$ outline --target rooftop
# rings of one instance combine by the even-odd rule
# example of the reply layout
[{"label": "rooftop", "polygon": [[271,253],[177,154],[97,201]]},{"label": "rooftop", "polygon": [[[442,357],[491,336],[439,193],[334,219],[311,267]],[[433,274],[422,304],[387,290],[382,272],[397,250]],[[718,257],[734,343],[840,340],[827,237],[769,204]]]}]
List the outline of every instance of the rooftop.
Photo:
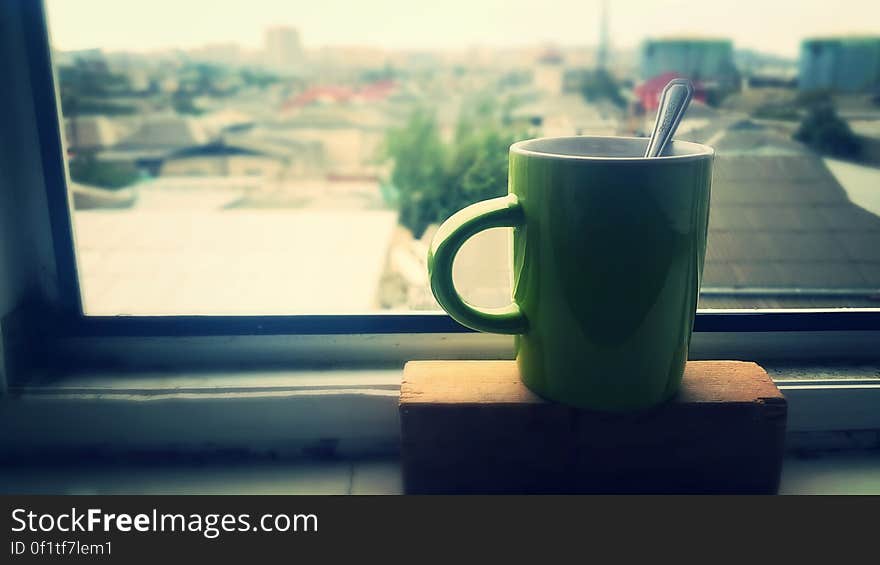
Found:
[{"label": "rooftop", "polygon": [[740,121],[714,132],[704,132],[693,136],[716,147],[707,255],[703,280],[702,307],[805,307],[823,305],[876,306],[880,287],[880,218],[851,202],[846,192],[822,160],[799,144],[769,129],[747,121]]},{"label": "rooftop", "polygon": [[[90,315],[248,315],[358,313],[373,311],[389,241],[396,222],[396,213],[388,211],[343,210],[264,210],[180,209],[181,196],[176,196],[175,206],[147,205],[159,195],[153,194],[132,210],[77,211],[74,217],[85,312]],[[203,195],[192,195],[198,206],[205,206]]]},{"label": "rooftop", "polygon": [[133,133],[120,141],[117,149],[179,148],[205,144],[210,138],[196,119],[177,116],[159,116],[147,120]]},{"label": "rooftop", "polygon": [[645,40],[643,45],[705,45],[728,46],[734,45],[731,39],[725,38],[698,35],[698,33],[693,35],[688,35],[670,36],[651,38]]},{"label": "rooftop", "polygon": [[880,35],[857,35],[852,35],[831,36],[819,37],[813,37],[804,39],[802,43],[805,45],[816,43],[825,43],[864,44],[873,44],[880,45]]}]

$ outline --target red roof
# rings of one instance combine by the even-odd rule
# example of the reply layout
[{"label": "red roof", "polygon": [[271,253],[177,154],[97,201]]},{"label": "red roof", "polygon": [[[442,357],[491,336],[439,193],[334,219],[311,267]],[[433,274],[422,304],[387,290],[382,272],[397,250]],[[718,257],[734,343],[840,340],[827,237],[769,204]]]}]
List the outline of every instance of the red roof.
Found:
[{"label": "red roof", "polygon": [[384,99],[394,92],[396,88],[396,82],[389,80],[372,82],[359,88],[339,85],[330,85],[314,86],[284,102],[282,109],[299,108],[318,102],[338,104],[354,100],[375,101]]},{"label": "red roof", "polygon": [[[672,79],[683,78],[680,74],[673,72],[666,72],[651,78],[636,86],[634,92],[636,96],[646,110],[654,110],[658,109],[660,96],[664,88]],[[694,86],[694,99],[704,103],[706,102],[706,93],[705,89],[701,83],[697,81],[692,81]]]}]

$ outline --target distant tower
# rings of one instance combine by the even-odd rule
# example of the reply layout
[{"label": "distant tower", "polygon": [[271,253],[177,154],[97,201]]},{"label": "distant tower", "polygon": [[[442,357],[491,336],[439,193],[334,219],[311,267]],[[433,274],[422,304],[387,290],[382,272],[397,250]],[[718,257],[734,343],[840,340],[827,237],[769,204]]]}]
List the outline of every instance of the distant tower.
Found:
[{"label": "distant tower", "polygon": [[266,63],[270,66],[279,70],[294,70],[299,68],[304,58],[299,33],[294,27],[273,27],[266,30],[265,35],[265,51]]},{"label": "distant tower", "polygon": [[600,70],[607,70],[609,52],[608,23],[608,4],[607,0],[600,0],[600,18],[599,41],[597,51],[597,68]]}]

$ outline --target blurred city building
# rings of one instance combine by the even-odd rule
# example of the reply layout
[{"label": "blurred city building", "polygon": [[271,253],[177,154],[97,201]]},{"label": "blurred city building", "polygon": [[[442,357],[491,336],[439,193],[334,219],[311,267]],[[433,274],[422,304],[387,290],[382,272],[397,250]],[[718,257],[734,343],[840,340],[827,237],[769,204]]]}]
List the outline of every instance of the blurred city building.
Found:
[{"label": "blurred city building", "polygon": [[131,163],[144,172],[151,175],[158,175],[164,161],[172,152],[191,147],[204,145],[210,141],[210,136],[196,118],[169,114],[146,117],[133,132],[119,140],[116,144],[99,152],[97,156],[104,161]]},{"label": "blurred city building", "polygon": [[267,29],[264,38],[265,62],[270,67],[282,71],[294,71],[301,70],[304,60],[304,54],[298,30],[291,27],[279,26]]},{"label": "blurred city building", "polygon": [[554,95],[562,94],[564,85],[565,69],[563,65],[564,60],[562,54],[556,50],[549,49],[539,57],[535,65],[533,73],[533,79],[535,87],[542,92]]},{"label": "blurred city building", "polygon": [[97,115],[95,116],[78,116],[64,120],[65,138],[69,148],[87,151],[106,149],[118,143],[120,136],[119,128],[109,117]]},{"label": "blurred city building", "polygon": [[244,56],[241,47],[235,43],[225,42],[223,43],[214,43],[191,49],[187,53],[190,58],[197,61],[206,62],[221,65],[238,64],[242,62]]},{"label": "blurred city building", "polygon": [[803,41],[801,45],[798,84],[801,90],[827,89],[843,92],[866,92],[880,90],[880,34],[879,36],[816,38]]},{"label": "blurred city building", "polygon": [[662,74],[672,72],[689,79],[704,83],[706,87],[729,88],[738,86],[739,76],[734,60],[733,42],[727,39],[689,38],[646,39],[641,48],[640,72],[642,80],[647,80]]}]

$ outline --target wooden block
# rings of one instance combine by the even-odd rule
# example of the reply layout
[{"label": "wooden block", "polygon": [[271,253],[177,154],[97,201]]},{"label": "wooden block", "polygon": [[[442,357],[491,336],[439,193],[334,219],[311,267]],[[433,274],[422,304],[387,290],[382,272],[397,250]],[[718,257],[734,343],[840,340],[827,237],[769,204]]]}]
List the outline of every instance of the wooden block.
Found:
[{"label": "wooden block", "polygon": [[786,400],[764,370],[756,363],[729,361],[688,362],[680,392],[670,402],[650,410],[621,414],[586,411],[543,400],[521,384],[515,361],[419,361],[406,364],[400,397],[401,451],[405,491],[410,493],[589,492],[691,492],[768,493],[777,491],[781,467],[786,417]]}]

